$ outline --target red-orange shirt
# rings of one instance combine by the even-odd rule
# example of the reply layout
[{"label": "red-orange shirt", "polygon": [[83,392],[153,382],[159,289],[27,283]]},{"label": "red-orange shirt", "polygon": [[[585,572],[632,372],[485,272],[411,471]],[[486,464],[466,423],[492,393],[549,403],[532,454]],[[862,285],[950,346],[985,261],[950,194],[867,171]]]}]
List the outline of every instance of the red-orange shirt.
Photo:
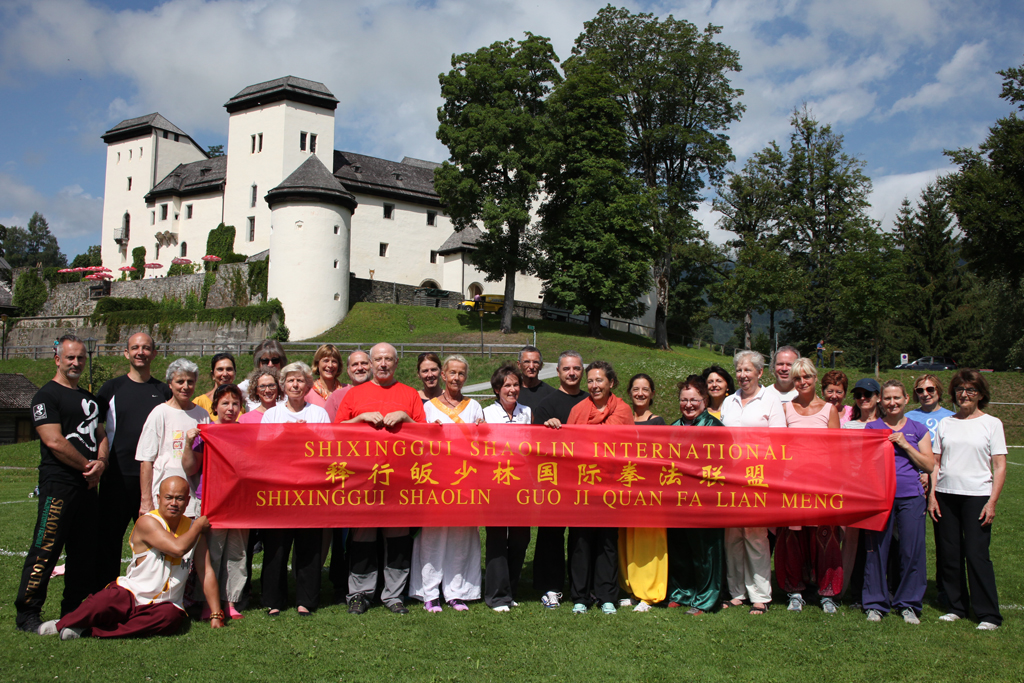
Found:
[{"label": "red-orange shirt", "polygon": [[613,395],[609,399],[604,413],[599,413],[590,397],[580,402],[573,407],[569,416],[568,424],[592,424],[625,425],[632,426],[634,423],[631,408],[626,402]]},{"label": "red-orange shirt", "polygon": [[334,419],[335,423],[345,422],[361,414],[369,412],[379,412],[384,415],[397,411],[403,411],[416,422],[425,423],[426,419],[421,400],[416,390],[409,386],[398,382],[383,387],[370,381],[352,388],[345,393]]}]

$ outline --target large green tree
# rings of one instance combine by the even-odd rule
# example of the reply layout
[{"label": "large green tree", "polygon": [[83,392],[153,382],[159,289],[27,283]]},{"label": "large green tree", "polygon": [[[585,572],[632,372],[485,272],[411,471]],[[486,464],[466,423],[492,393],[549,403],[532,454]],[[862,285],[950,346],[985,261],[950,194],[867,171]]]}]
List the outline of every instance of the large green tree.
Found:
[{"label": "large green tree", "polygon": [[578,314],[587,313],[591,335],[600,336],[602,312],[631,319],[642,314],[646,307],[637,300],[651,289],[651,262],[656,244],[651,227],[650,206],[643,184],[628,173],[626,137],[622,128],[623,110],[613,97],[615,85],[607,72],[593,64],[570,59],[565,64],[566,77],[548,101],[553,141],[548,148],[550,164],[545,184],[547,198],[541,209],[541,258],[539,270],[549,300]]},{"label": "large green tree", "polygon": [[89,247],[85,253],[76,255],[69,266],[73,268],[97,266],[102,265],[101,249],[100,245],[94,245]]},{"label": "large green tree", "polygon": [[450,159],[435,171],[434,184],[457,232],[479,222],[484,228],[473,255],[473,264],[485,274],[488,281],[505,281],[505,305],[500,330],[510,333],[516,274],[533,272],[534,257],[530,232],[531,212],[539,196],[549,134],[545,99],[561,77],[556,65],[558,59],[548,39],[528,33],[525,39],[497,42],[474,53],[452,55],[452,70],[439,76],[443,104],[438,111],[439,127],[436,137],[449,149]]},{"label": "large green tree", "polygon": [[30,219],[27,228],[13,226],[8,228],[4,243],[4,251],[8,262],[12,267],[33,266],[40,264],[44,267],[58,267],[62,268],[67,266],[67,258],[60,250],[56,237],[51,233],[47,221],[39,212],[35,212]]},{"label": "large green tree", "polygon": [[615,84],[614,96],[625,113],[624,126],[627,138],[631,170],[654,194],[653,229],[658,242],[653,271],[657,293],[655,338],[660,348],[669,347],[667,322],[670,312],[674,269],[687,270],[687,262],[673,261],[673,245],[692,239],[697,228],[692,216],[700,203],[706,183],[718,184],[728,163],[734,159],[725,130],[742,116],[741,91],[731,86],[730,75],[741,70],[737,51],[716,40],[721,28],[710,25],[702,30],[689,22],[671,17],[660,19],[651,14],[638,14],[608,5],[597,13],[577,39],[572,54],[582,62],[593,63],[610,74]]}]

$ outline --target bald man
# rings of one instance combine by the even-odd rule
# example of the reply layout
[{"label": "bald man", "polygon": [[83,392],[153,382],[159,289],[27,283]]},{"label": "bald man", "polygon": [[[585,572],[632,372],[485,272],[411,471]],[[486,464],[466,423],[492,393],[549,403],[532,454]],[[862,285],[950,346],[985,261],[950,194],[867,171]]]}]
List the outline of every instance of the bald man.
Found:
[{"label": "bald man", "polygon": [[77,609],[58,620],[44,622],[40,628],[40,635],[59,635],[63,641],[83,637],[120,638],[175,634],[186,616],[182,603],[194,547],[200,536],[210,525],[204,515],[191,522],[184,514],[190,500],[189,483],[181,477],[172,476],[161,481],[157,509],[141,516],[128,539],[133,555],[125,575],[88,598]]},{"label": "bald man", "polygon": [[346,369],[351,383],[343,386],[331,394],[327,400],[325,409],[333,422],[339,406],[344,397],[352,387],[361,385],[370,379],[370,355],[363,351],[357,350],[349,354]]},{"label": "bald man", "polygon": [[[421,400],[416,390],[395,380],[398,358],[394,346],[382,342],[372,348],[370,354],[370,380],[349,390],[341,402],[334,423],[365,424],[377,429],[397,429],[402,423],[427,422]],[[350,567],[347,600],[350,614],[364,614],[369,607],[377,582],[376,528],[353,529],[348,558]],[[384,578],[385,584],[381,599],[391,612],[398,614],[407,614],[408,610],[400,600],[409,576],[412,542],[408,528],[386,528],[382,530],[386,544]]]},{"label": "bald man", "polygon": [[137,520],[140,507],[140,466],[135,457],[138,443],[144,424],[154,407],[172,398],[168,386],[151,375],[151,364],[156,356],[155,342],[149,334],[142,332],[129,336],[124,353],[129,365],[127,374],[107,381],[100,389],[97,396],[109,404],[106,423],[106,431],[110,445],[110,465],[103,474],[99,488],[99,519],[97,557],[97,569],[100,585],[104,585],[116,579],[120,573],[124,535],[129,522]]}]

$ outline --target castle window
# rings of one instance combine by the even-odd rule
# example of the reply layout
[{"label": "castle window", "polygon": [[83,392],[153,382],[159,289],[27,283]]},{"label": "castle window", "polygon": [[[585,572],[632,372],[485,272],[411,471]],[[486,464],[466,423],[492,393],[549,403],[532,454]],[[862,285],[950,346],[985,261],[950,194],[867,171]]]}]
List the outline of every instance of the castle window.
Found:
[{"label": "castle window", "polygon": [[338,225],[334,225],[334,234],[337,235],[339,234],[340,230],[340,226]]},{"label": "castle window", "polygon": [[339,293],[335,293],[334,295],[334,299],[335,301],[339,301],[340,299],[340,295]]},{"label": "castle window", "polygon": [[191,204],[187,204],[186,207],[186,219],[192,219],[193,217],[193,205]]},{"label": "castle window", "polygon": [[339,260],[335,259],[337,260],[334,260],[334,267],[336,270],[339,266]]},{"label": "castle window", "polygon": [[438,254],[437,251],[430,251],[430,263],[432,264],[436,264],[437,262],[437,258]]},{"label": "castle window", "polygon": [[379,243],[379,255],[382,257],[387,257],[388,243]]},{"label": "castle window", "polygon": [[164,139],[168,139],[169,137],[169,132],[167,131],[163,131],[163,137]]},{"label": "castle window", "polygon": [[117,163],[121,162],[120,161],[121,153],[119,152],[117,152]]},{"label": "castle window", "polygon": [[257,185],[253,183],[251,190],[251,201],[250,206],[254,208],[257,204],[257,200],[258,194]]},{"label": "castle window", "polygon": [[162,221],[167,220],[168,216],[168,205],[163,203],[160,207],[160,220]]},{"label": "castle window", "polygon": [[184,257],[183,258],[187,256],[187,244],[186,242],[182,242],[180,248],[180,257]]},{"label": "castle window", "polygon": [[140,159],[142,158],[143,154],[143,149],[140,145],[140,149],[139,153]]},{"label": "castle window", "polygon": [[156,219],[156,213],[155,211],[151,211],[151,225],[155,225]]},{"label": "castle window", "polygon": [[155,246],[155,254],[154,258],[158,259],[159,258],[160,250],[160,243],[158,242]]},{"label": "castle window", "polygon": [[131,192],[132,186],[132,177],[129,176],[127,179],[127,190]]},{"label": "castle window", "polygon": [[129,149],[129,160],[133,159],[132,158],[132,149]]},{"label": "castle window", "polygon": [[383,203],[383,217],[386,219],[393,219],[395,206],[393,204]]},{"label": "castle window", "polygon": [[123,220],[122,225],[124,234],[123,236],[126,243],[129,239],[130,225],[130,216],[127,210],[123,216]]},{"label": "castle window", "polygon": [[307,137],[308,134],[305,132],[300,132],[300,142],[299,146],[301,151],[306,151]]},{"label": "castle window", "polygon": [[255,134],[251,136],[251,152],[252,154],[256,153],[256,136]]},{"label": "castle window", "polygon": [[435,226],[436,220],[437,212],[433,211],[428,211],[426,216],[426,224],[429,226]]},{"label": "castle window", "polygon": [[316,153],[317,134],[310,134],[310,152],[314,154]]},{"label": "castle window", "polygon": [[248,217],[248,241],[251,242],[255,240],[255,217]]},{"label": "castle window", "polygon": [[174,134],[174,142],[179,142],[179,134]]},{"label": "castle window", "polygon": [[258,136],[258,141],[257,152],[262,152],[263,144],[263,133],[259,133]]}]

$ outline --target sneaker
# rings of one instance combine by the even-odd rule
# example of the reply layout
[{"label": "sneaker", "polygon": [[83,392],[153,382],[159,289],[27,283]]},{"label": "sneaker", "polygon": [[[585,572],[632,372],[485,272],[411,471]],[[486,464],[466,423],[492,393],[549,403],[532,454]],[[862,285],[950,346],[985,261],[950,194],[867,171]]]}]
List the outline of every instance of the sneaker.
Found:
[{"label": "sneaker", "polygon": [[991,622],[981,621],[975,630],[995,630],[1000,627],[996,624]]},{"label": "sneaker", "polygon": [[468,605],[462,600],[458,599],[453,599],[448,601],[448,605],[453,609],[457,611],[468,611],[469,609]]},{"label": "sneaker", "polygon": [[682,604],[674,601],[672,601],[668,603],[667,607],[672,609],[679,608],[683,606]]},{"label": "sneaker", "polygon": [[639,601],[633,609],[634,612],[647,612],[651,610],[651,605],[644,601]]},{"label": "sneaker", "polygon": [[391,613],[402,615],[409,614],[409,611],[402,601],[398,600],[387,605],[387,606]]},{"label": "sneaker", "polygon": [[19,630],[39,635],[43,623],[38,613],[29,613],[20,624],[16,622],[16,626]]},{"label": "sneaker", "polygon": [[867,612],[867,621],[872,622],[881,622],[882,618],[882,614],[879,610],[869,609]]},{"label": "sneaker", "polygon": [[433,613],[438,613],[442,611],[440,600],[430,600],[424,603],[424,610]]},{"label": "sneaker", "polygon": [[918,625],[921,623],[919,618],[912,608],[905,608],[900,612],[906,624]]},{"label": "sneaker", "polygon": [[604,614],[613,614],[617,613],[616,607],[613,603],[609,602],[602,603],[601,609]]},{"label": "sneaker", "polygon": [[498,606],[493,608],[493,611],[498,612],[508,612],[510,611],[510,607],[506,605],[500,605]]},{"label": "sneaker", "polygon": [[511,606],[511,607],[515,608],[520,606],[518,602],[512,601]]},{"label": "sneaker", "polygon": [[541,597],[541,601],[544,606],[550,609],[557,609],[560,605],[560,600],[563,594],[552,591],[548,591]]},{"label": "sneaker", "polygon": [[823,597],[821,600],[821,607],[824,613],[829,614],[836,614],[838,609],[837,605],[832,598],[828,597]]},{"label": "sneaker", "polygon": [[801,612],[804,604],[806,604],[800,593],[792,593],[788,595],[788,611]]},{"label": "sneaker", "polygon": [[631,607],[635,604],[632,599],[628,598],[623,598],[625,599],[620,599],[619,603],[619,607]]},{"label": "sneaker", "polygon": [[38,634],[42,636],[56,635],[58,634],[58,630],[56,626],[58,620],[50,620],[42,623],[38,630]]},{"label": "sneaker", "polygon": [[581,603],[575,603],[572,610],[572,614],[585,614],[587,611],[587,606]]},{"label": "sneaker", "polygon": [[939,620],[943,622],[953,622],[957,621],[961,619],[957,614],[953,613],[948,613],[939,617]]},{"label": "sneaker", "polygon": [[369,607],[369,605],[365,597],[361,594],[358,594],[349,600],[348,613],[359,615],[366,613]]},{"label": "sneaker", "polygon": [[704,611],[698,608],[694,607],[690,607],[686,612],[686,614],[692,616],[696,616],[701,615],[705,613]]},{"label": "sneaker", "polygon": [[63,641],[73,640],[81,637],[84,630],[84,628],[78,627],[66,627],[60,631],[60,639]]}]

